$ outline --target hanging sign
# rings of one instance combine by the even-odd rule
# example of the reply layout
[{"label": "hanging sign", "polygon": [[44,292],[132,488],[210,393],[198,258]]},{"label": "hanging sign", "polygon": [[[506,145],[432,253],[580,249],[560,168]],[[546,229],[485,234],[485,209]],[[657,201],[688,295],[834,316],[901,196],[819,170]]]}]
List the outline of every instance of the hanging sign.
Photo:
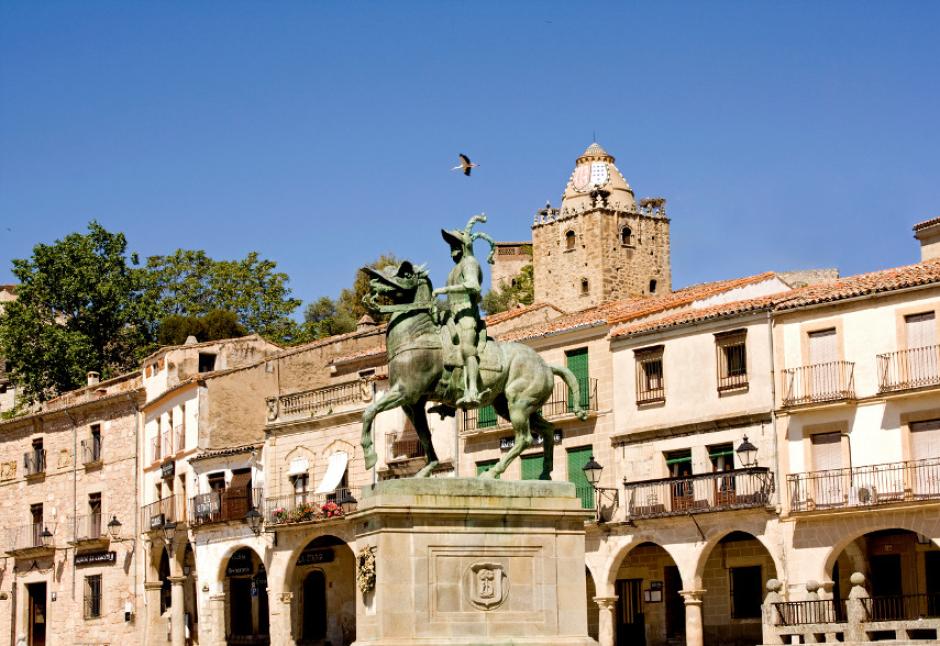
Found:
[{"label": "hanging sign", "polygon": [[175,474],[175,460],[170,460],[161,464],[161,477],[164,479],[173,477]]},{"label": "hanging sign", "polygon": [[[514,446],[515,440],[514,436],[500,438],[500,449],[505,451],[510,449]],[[544,443],[544,437],[539,433],[533,433],[533,446],[542,446]],[[553,439],[556,444],[561,442],[563,438],[562,432],[556,429],[553,434]]]},{"label": "hanging sign", "polygon": [[102,551],[100,552],[91,552],[76,554],[74,557],[74,566],[104,564],[112,564],[116,562],[116,551]]},{"label": "hanging sign", "polygon": [[335,557],[334,553],[332,549],[310,549],[302,552],[298,557],[296,564],[298,566],[322,563],[326,563],[333,562]]}]

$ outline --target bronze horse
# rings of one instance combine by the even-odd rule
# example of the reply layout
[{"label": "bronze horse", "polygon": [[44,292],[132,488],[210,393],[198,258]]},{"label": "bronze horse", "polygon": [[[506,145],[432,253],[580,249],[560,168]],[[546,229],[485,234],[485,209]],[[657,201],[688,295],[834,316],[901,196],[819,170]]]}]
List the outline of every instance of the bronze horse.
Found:
[{"label": "bronze horse", "polygon": [[[401,407],[413,425],[424,449],[427,462],[415,477],[428,477],[439,463],[434,449],[426,415],[426,405],[429,401],[438,404],[432,409],[444,414],[454,415],[457,409],[456,403],[461,394],[459,369],[448,358],[451,333],[439,315],[427,271],[406,261],[381,272],[367,267],[362,269],[370,276],[371,298],[385,297],[393,303],[379,308],[392,314],[385,334],[389,366],[389,390],[364,411],[361,442],[367,468],[373,467],[378,459],[373,447],[372,424],[378,413]],[[492,405],[499,416],[511,423],[515,434],[515,444],[498,462],[480,476],[484,478],[498,478],[518,455],[533,444],[532,430],[542,434],[544,458],[540,479],[550,480],[553,460],[553,427],[539,412],[553,392],[555,375],[561,377],[568,386],[574,414],[583,421],[588,415],[581,405],[579,383],[574,374],[566,368],[546,364],[536,352],[527,346],[515,343],[501,343],[488,338],[480,355],[481,377],[484,395],[481,405]]]}]

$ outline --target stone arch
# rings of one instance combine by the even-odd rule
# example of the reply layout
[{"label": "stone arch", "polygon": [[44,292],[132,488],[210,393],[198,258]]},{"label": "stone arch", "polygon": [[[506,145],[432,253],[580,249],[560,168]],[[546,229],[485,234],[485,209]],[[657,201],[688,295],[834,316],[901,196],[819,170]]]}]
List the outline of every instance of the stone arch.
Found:
[{"label": "stone arch", "polygon": [[605,565],[602,578],[595,578],[596,583],[602,583],[606,594],[613,594],[618,572],[629,554],[636,548],[646,543],[650,543],[662,548],[679,568],[684,582],[690,581],[686,578],[692,574],[683,571],[681,554],[678,554],[672,546],[664,544],[655,536],[643,533],[631,535],[628,539],[615,548]]},{"label": "stone arch", "polygon": [[598,595],[594,577],[590,568],[591,567],[585,566],[586,576],[586,588],[587,620],[588,632],[589,636],[596,640],[598,639],[599,627],[599,608],[594,601],[594,597]]},{"label": "stone arch", "polygon": [[564,242],[566,250],[575,249],[577,241],[577,236],[576,232],[572,229],[567,229],[564,234]]},{"label": "stone arch", "polygon": [[751,529],[723,528],[713,533],[702,547],[697,558],[692,581],[694,589],[702,589],[702,577],[708,560],[717,545],[724,539],[735,532],[749,535],[760,543],[770,556],[774,566],[776,577],[781,577],[785,571],[781,555],[776,551],[775,546],[764,533],[750,530]]},{"label": "stone arch", "polygon": [[822,581],[827,580],[840,554],[851,544],[861,537],[874,532],[889,530],[904,530],[927,536],[934,545],[940,547],[940,518],[933,520],[923,517],[919,517],[908,520],[896,519],[901,522],[894,522],[890,519],[870,518],[865,522],[857,522],[850,532],[838,540],[834,541],[826,555],[818,580]]},{"label": "stone arch", "polygon": [[235,553],[243,549],[249,549],[256,555],[261,563],[265,567],[266,571],[269,570],[269,564],[264,554],[265,550],[259,551],[256,546],[246,543],[237,543],[228,547],[222,555],[216,567],[216,581],[221,582],[226,578],[226,570],[230,559]]}]

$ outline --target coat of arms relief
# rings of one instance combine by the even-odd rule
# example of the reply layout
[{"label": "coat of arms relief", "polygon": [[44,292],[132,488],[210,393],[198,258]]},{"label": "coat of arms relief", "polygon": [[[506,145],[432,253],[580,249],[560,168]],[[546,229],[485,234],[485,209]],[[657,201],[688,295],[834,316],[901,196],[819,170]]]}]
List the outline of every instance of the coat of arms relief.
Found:
[{"label": "coat of arms relief", "polygon": [[501,605],[508,595],[508,579],[502,564],[496,563],[477,563],[470,566],[468,572],[469,600],[475,607],[485,610],[491,610]]}]

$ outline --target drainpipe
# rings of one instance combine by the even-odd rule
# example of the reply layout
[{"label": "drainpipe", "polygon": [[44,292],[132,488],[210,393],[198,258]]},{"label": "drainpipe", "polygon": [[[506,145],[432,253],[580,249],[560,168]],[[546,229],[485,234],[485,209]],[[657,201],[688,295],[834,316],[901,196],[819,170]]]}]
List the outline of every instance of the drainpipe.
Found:
[{"label": "drainpipe", "polygon": [[[77,428],[77,422],[70,410],[66,409],[66,413],[72,423],[73,445],[73,469],[72,467],[73,479],[72,524],[72,537],[77,537],[77,465],[79,458],[78,451]],[[72,588],[71,593],[73,603],[76,598],[76,570],[74,566],[71,569]]]},{"label": "drainpipe", "polygon": [[774,458],[774,474],[778,496],[778,507],[783,508],[781,491],[786,490],[786,485],[781,480],[780,468],[778,435],[776,425],[776,382],[774,336],[774,330],[775,322],[772,315],[772,311],[768,309],[767,316],[767,324],[770,359],[770,386],[772,402],[771,409],[771,418]]},{"label": "drainpipe", "polygon": [[14,566],[12,573],[11,609],[10,638],[10,646],[15,646],[16,640],[16,622],[17,600],[17,584],[15,568]]}]

